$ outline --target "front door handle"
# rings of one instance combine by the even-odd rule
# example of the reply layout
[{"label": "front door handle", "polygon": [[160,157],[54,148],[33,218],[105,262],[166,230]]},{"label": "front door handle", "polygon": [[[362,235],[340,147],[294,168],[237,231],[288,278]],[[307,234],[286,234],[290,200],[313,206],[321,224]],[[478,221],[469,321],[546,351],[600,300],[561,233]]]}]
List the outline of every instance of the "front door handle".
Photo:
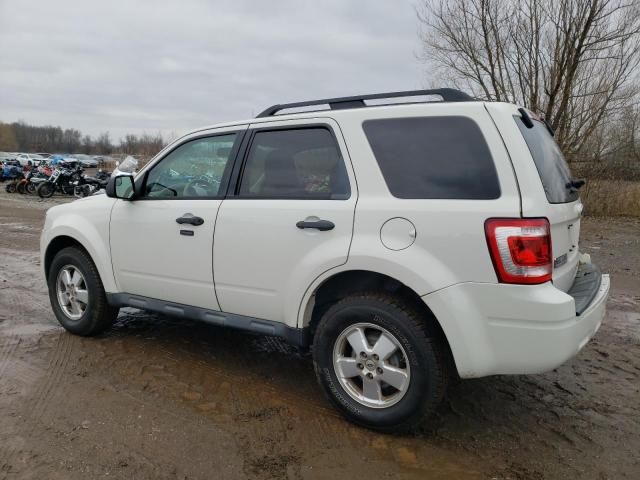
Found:
[{"label": "front door handle", "polygon": [[297,228],[302,229],[316,229],[321,231],[325,231],[332,230],[335,226],[333,222],[326,220],[318,220],[314,221],[300,221],[296,223]]},{"label": "front door handle", "polygon": [[176,221],[179,224],[189,224],[195,226],[199,226],[203,224],[205,220],[201,218],[190,213],[186,213],[181,217],[177,218]]}]

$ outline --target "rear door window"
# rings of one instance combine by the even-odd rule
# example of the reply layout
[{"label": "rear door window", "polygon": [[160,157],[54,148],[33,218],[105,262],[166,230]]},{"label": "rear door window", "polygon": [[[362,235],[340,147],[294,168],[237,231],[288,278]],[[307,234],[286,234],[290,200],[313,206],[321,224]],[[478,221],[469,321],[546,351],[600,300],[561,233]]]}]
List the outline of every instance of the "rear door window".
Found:
[{"label": "rear door window", "polygon": [[549,203],[568,203],[577,200],[579,193],[570,189],[567,185],[572,177],[566,161],[559,147],[545,125],[537,120],[533,120],[534,127],[529,128],[524,124],[520,116],[514,116],[517,125],[524,138],[532,156],[540,177],[545,193]]},{"label": "rear door window", "polygon": [[257,131],[251,143],[243,173],[239,191],[240,196],[246,198],[281,199],[347,199],[350,195],[349,182],[345,165],[336,142],[331,132],[325,127],[306,127],[308,128],[285,129]]},{"label": "rear door window", "polygon": [[460,116],[444,116],[442,117],[420,117],[370,120],[364,122],[363,128],[387,185],[392,195],[398,198],[411,199],[497,199],[500,195],[500,187],[494,163],[487,144],[479,127],[472,119]]}]

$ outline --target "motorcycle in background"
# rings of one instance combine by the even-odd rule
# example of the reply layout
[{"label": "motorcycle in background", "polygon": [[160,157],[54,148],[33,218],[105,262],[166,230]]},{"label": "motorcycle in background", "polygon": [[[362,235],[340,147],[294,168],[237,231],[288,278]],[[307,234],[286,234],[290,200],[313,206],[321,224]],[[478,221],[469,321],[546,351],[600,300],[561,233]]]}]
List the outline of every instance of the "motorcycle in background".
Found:
[{"label": "motorcycle in background", "polygon": [[80,179],[82,176],[83,169],[80,167],[70,168],[66,168],[62,166],[57,166],[49,178],[37,187],[37,193],[42,198],[50,198],[57,191],[66,195],[73,195],[75,191],[75,187],[74,182]]},{"label": "motorcycle in background", "polygon": [[74,195],[77,197],[86,197],[91,195],[100,190],[105,188],[110,178],[110,174],[99,169],[95,176],[82,175],[77,179],[73,181],[74,189]]},{"label": "motorcycle in background", "polygon": [[0,172],[0,178],[3,182],[8,180],[9,182],[5,188],[8,193],[15,193],[17,190],[17,186],[20,181],[24,178],[24,175],[22,167],[14,164],[15,163],[6,162],[3,166]]}]

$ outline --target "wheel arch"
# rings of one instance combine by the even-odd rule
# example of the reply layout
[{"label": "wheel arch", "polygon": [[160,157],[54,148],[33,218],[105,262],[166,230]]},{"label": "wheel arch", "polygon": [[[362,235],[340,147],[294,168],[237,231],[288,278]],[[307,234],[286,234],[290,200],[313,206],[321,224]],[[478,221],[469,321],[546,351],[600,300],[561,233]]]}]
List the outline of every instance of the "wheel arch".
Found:
[{"label": "wheel arch", "polygon": [[382,291],[398,296],[422,314],[426,325],[432,329],[432,333],[442,340],[451,363],[455,368],[455,362],[449,342],[442,324],[429,307],[416,291],[397,279],[386,274],[370,270],[362,270],[358,269],[337,272],[321,281],[307,296],[307,300],[301,308],[301,326],[309,331],[308,338],[313,338],[313,333],[318,322],[323,313],[334,303],[345,296],[360,293],[375,291]]},{"label": "wheel arch", "polygon": [[65,248],[72,247],[76,247],[81,249],[90,256],[88,251],[80,241],[68,235],[59,235],[51,240],[46,249],[44,257],[44,269],[46,278],[48,278],[51,265],[56,254]]},{"label": "wheel arch", "polygon": [[[51,265],[56,254],[63,249],[69,247],[75,247],[84,251],[90,258],[96,267],[106,292],[112,292],[117,290],[116,288],[108,252],[108,244],[105,245],[102,240],[98,246],[93,245],[91,239],[86,237],[81,232],[67,231],[62,231],[55,234],[48,242],[42,258],[45,278],[48,278]],[[98,254],[101,251],[106,252],[105,258],[100,258]]]}]

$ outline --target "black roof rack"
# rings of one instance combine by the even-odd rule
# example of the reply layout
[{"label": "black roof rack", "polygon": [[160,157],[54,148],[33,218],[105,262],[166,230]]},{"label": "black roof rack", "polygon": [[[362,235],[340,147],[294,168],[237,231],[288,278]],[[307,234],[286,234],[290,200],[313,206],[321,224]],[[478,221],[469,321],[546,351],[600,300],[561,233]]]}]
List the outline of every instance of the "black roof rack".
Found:
[{"label": "black roof rack", "polygon": [[447,88],[440,89],[422,90],[382,93],[365,95],[314,100],[284,104],[277,104],[270,107],[259,114],[257,118],[273,116],[281,110],[319,105],[329,105],[330,109],[334,110],[366,107],[365,100],[384,99],[431,95],[437,95],[442,97],[443,101],[448,102],[457,102],[472,101],[476,99],[463,92],[455,89]]}]

